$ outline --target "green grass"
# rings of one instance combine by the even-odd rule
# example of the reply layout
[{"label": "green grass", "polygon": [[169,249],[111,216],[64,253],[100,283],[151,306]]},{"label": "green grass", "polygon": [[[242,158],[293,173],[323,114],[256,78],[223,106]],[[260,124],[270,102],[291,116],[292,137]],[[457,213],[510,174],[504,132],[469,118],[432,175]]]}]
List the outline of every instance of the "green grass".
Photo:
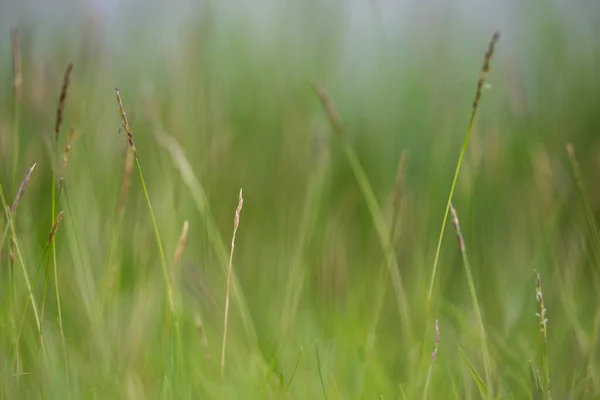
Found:
[{"label": "green grass", "polygon": [[[599,396],[600,279],[598,129],[600,51],[584,44],[600,24],[590,24],[588,34],[567,24],[556,10],[518,8],[527,26],[505,27],[485,79],[491,88],[479,83],[482,58],[495,27],[456,17],[433,19],[409,9],[404,35],[380,29],[387,17],[363,31],[345,6],[292,2],[290,10],[276,8],[258,25],[239,23],[238,16],[220,13],[218,4],[185,28],[173,48],[162,48],[131,26],[117,43],[85,35],[85,46],[75,47],[70,39],[75,26],[41,41],[27,24],[18,24],[22,75],[20,96],[16,96],[9,37],[3,42],[0,89],[0,185],[4,210],[0,225],[0,398],[14,398],[399,399],[532,399],[595,398]],[[232,257],[229,244],[237,196],[243,186],[244,202]],[[13,216],[9,211],[25,173],[38,162]],[[64,66],[74,64],[63,105],[59,105]],[[474,85],[483,91],[477,106],[473,107]],[[122,108],[115,104],[114,87],[121,88]],[[458,244],[450,222],[461,229]],[[52,228],[60,211],[62,221],[57,231]],[[59,158],[69,145],[68,164]],[[543,331],[536,313],[548,319]]]}]

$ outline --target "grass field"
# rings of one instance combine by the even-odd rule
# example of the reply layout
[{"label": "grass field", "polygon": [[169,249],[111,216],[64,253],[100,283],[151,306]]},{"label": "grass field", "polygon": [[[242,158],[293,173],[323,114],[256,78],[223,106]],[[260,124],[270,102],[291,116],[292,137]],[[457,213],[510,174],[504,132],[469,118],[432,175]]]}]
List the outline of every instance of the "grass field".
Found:
[{"label": "grass field", "polygon": [[0,394],[5,399],[152,399],[156,398],[275,399],[600,399],[600,189],[600,45],[600,10],[591,2],[575,2],[567,14],[557,6],[512,5],[504,20],[492,13],[477,19],[440,2],[434,11],[418,7],[405,9],[402,29],[388,30],[395,22],[375,5],[369,18],[336,1],[279,4],[253,22],[216,3],[180,27],[175,44],[159,45],[160,27],[137,29],[135,23],[115,31],[94,21],[74,18],[71,25],[45,32],[26,20],[2,25],[0,47],[0,185],[4,212],[0,224]]}]

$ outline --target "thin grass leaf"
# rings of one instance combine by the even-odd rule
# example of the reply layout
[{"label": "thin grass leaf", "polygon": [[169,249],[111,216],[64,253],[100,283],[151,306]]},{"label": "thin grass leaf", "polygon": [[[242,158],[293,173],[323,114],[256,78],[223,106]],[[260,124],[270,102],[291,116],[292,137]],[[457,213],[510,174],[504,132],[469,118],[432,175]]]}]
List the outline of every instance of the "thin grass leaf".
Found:
[{"label": "thin grass leaf", "polygon": [[285,388],[285,392],[286,390],[287,392],[290,387],[298,369],[303,351],[303,348],[301,348],[294,368],[290,376],[290,381],[289,379],[288,383]]},{"label": "thin grass leaf", "polygon": [[529,362],[530,380],[530,391],[532,400],[543,400],[544,396],[543,397],[544,390],[541,383],[539,374],[535,371],[531,362]]},{"label": "thin grass leaf", "polygon": [[399,386],[400,393],[401,397],[402,400],[407,400],[407,397],[405,391],[404,383],[400,383]]},{"label": "thin grass leaf", "polygon": [[468,371],[475,382],[483,398],[487,398],[489,392],[487,387],[483,380],[480,376],[471,362],[461,347],[458,347],[459,350],[467,367]]},{"label": "thin grass leaf", "polygon": [[414,342],[410,310],[402,277],[400,273],[393,244],[389,236],[390,232],[384,219],[376,196],[364,169],[355,151],[352,147],[347,139],[344,128],[330,98],[323,87],[318,83],[314,83],[315,92],[327,114],[333,129],[341,142],[341,146],[358,184],[368,209],[380,243],[386,262],[388,270],[396,296],[398,310],[410,343]]},{"label": "thin grass leaf", "polygon": [[324,399],[327,400],[328,398],[322,371],[320,356],[318,343],[316,343],[316,350],[317,364],[319,377],[322,390]]},{"label": "thin grass leaf", "polygon": [[[156,133],[157,142],[166,149],[170,155],[174,164],[181,174],[182,180],[190,191],[193,200],[207,230],[209,240],[219,261],[219,265],[226,276],[228,272],[228,252],[225,245],[216,223],[213,219],[207,197],[201,184],[194,174],[192,168],[187,159],[179,143],[173,138],[164,134]],[[231,271],[231,292],[240,313],[246,334],[253,348],[258,348],[258,340],[255,327],[249,309],[248,304],[245,298],[235,270]]]}]

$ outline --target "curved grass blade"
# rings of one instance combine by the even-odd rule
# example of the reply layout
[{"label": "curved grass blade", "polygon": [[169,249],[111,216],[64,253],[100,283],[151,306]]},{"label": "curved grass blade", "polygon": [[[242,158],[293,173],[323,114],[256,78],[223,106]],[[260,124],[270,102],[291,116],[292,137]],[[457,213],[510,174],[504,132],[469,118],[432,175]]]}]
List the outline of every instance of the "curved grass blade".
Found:
[{"label": "curved grass blade", "polygon": [[483,380],[480,376],[471,362],[461,347],[458,347],[459,350],[467,367],[469,373],[475,382],[483,398],[488,398],[488,389]]}]

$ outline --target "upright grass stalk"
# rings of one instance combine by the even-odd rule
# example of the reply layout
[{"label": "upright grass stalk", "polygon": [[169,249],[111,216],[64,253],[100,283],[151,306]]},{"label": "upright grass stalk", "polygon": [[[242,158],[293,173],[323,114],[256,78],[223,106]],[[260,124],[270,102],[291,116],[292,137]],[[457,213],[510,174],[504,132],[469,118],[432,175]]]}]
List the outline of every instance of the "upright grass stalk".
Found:
[{"label": "upright grass stalk", "polygon": [[[565,145],[571,166],[573,176],[582,207],[584,212],[589,230],[593,238],[592,252],[596,266],[600,266],[600,236],[595,218],[584,184],[579,163],[576,156],[575,149],[572,143],[569,142]],[[588,351],[589,357],[588,363],[593,360],[595,361],[597,358],[594,351]],[[595,267],[593,276],[598,286],[599,274],[595,272],[599,269]],[[594,349],[597,341],[597,335],[591,335],[594,339],[592,349]],[[576,313],[569,313],[573,319],[577,319]],[[582,326],[578,321],[577,321],[574,325]],[[600,297],[600,292],[596,294]],[[591,368],[596,369],[593,365]]]},{"label": "upright grass stalk", "polygon": [[279,335],[281,340],[285,340],[292,324],[296,318],[306,276],[304,260],[305,250],[308,243],[315,230],[318,214],[319,203],[322,197],[323,188],[329,168],[329,164],[321,154],[317,154],[316,166],[311,169],[310,175],[308,181],[308,186],[305,197],[298,237],[296,241],[288,276],[283,304],[279,330]]},{"label": "upright grass stalk", "polygon": [[[180,340],[180,333],[178,317],[176,313],[173,291],[170,282],[170,277],[159,231],[154,211],[143,175],[137,150],[134,142],[132,130],[129,124],[128,119],[123,106],[119,90],[117,87],[115,90],[119,109],[125,131],[130,148],[133,154],[136,167],[138,171],[140,180],[147,204],[151,219],[159,253],[162,271],[165,282],[169,311],[173,318],[173,322],[175,329],[177,353],[181,349]],[[181,354],[175,354],[179,363],[181,360]]]},{"label": "upright grass stalk", "polygon": [[431,360],[430,365],[428,369],[425,385],[423,396],[423,400],[426,400],[427,398],[431,375],[433,368],[434,363],[436,359],[438,351],[438,346],[440,338],[440,334],[438,318],[435,321],[435,345],[434,350],[431,356]]},{"label": "upright grass stalk", "polygon": [[325,110],[333,129],[340,141],[342,148],[359,186],[369,211],[381,245],[390,277],[395,291],[398,308],[410,343],[414,343],[410,311],[402,278],[398,266],[395,253],[392,242],[389,236],[390,232],[381,213],[381,210],[374,192],[356,153],[349,143],[345,130],[333,103],[330,99],[327,93],[321,84],[317,82],[313,84],[316,94]]},{"label": "upright grass stalk", "polygon": [[[33,310],[41,346],[44,353],[46,352],[41,329],[41,321],[40,316],[29,276],[21,251],[14,224],[14,219],[20,199],[22,198],[31,178],[31,176],[35,168],[36,164],[35,162],[29,169],[17,193],[15,200],[10,208],[9,207],[2,187],[0,184],[0,199],[6,215],[8,224],[11,232],[11,244],[15,250],[24,278]],[[14,284],[13,285],[13,290],[17,290]]]},{"label": "upright grass stalk", "polygon": [[486,335],[483,320],[478,301],[470,264],[464,238],[461,229],[457,213],[451,202],[450,205],[450,211],[452,218],[452,223],[459,241],[459,244],[465,270],[469,291],[475,312],[480,333],[480,343],[485,372],[487,389],[488,396],[493,397],[493,391],[491,371],[491,358],[489,353]]},{"label": "upright grass stalk", "polygon": [[426,307],[426,320],[428,320],[430,309],[433,290],[438,266],[440,253],[445,229],[450,209],[450,206],[454,193],[460,170],[472,132],[475,118],[484,87],[486,76],[490,69],[490,62],[494,53],[496,45],[500,37],[500,32],[496,31],[493,35],[484,57],[484,61],[477,84],[475,96],[472,106],[471,114],[461,149],[450,190],[441,227],[435,255],[427,298]]},{"label": "upright grass stalk", "polygon": [[551,389],[550,372],[548,356],[547,324],[548,320],[546,316],[546,309],[544,303],[540,273],[536,270],[534,270],[536,277],[535,276],[536,294],[536,298],[538,306],[538,312],[536,315],[539,321],[540,330],[542,337],[544,349],[543,361],[543,365],[545,376],[546,392],[548,400],[552,399]]},{"label": "upright grass stalk", "polygon": [[225,357],[227,333],[230,292],[233,261],[236,234],[239,224],[240,216],[243,205],[243,194],[240,188],[238,205],[234,217],[234,226],[231,244],[231,248],[228,267],[226,293],[225,304],[224,323],[221,358],[221,374],[223,377],[225,365]]},{"label": "upright grass stalk", "polygon": [[574,147],[572,143],[567,143],[566,148],[572,170],[573,178],[575,182],[577,190],[588,225],[588,229],[589,229],[594,241],[594,255],[596,264],[600,263],[600,236],[592,209],[589,202],[583,182],[583,179],[581,175],[581,170],[576,156]]},{"label": "upright grass stalk", "polygon": [[194,322],[199,335],[200,335],[201,346],[202,346],[204,353],[205,359],[210,365],[212,360],[209,349],[205,330],[203,322],[200,313],[196,312],[194,315]]},{"label": "upright grass stalk", "polygon": [[13,152],[12,181],[16,183],[16,177],[18,168],[19,156],[19,145],[20,137],[19,132],[20,116],[22,93],[22,74],[21,55],[17,28],[12,28],[11,33],[12,53],[13,75],[14,104],[13,117]]},{"label": "upright grass stalk", "polygon": [[[55,223],[56,218],[57,200],[57,176],[58,144],[61,126],[63,121],[64,111],[68,89],[70,82],[70,76],[73,68],[73,64],[69,63],[65,71],[60,95],[58,105],[56,117],[52,155],[51,211],[51,224]],[[56,242],[52,239],[51,246],[52,260],[56,298],[60,334],[66,373],[68,378],[67,357],[66,342],[64,333],[58,275],[56,248]]]},{"label": "upright grass stalk", "polygon": [[317,342],[315,346],[316,348],[316,354],[318,373],[319,377],[324,399],[328,400],[328,397],[326,388],[323,376],[321,362],[318,343]]},{"label": "upright grass stalk", "polygon": [[125,207],[127,200],[131,181],[131,177],[134,166],[134,153],[128,148],[126,152],[120,192],[116,209],[116,224],[112,222],[111,243],[109,249],[105,270],[106,271],[103,296],[103,304],[107,299],[110,291],[118,280],[118,275],[119,269],[114,265],[113,258],[121,236],[125,213]]},{"label": "upright grass stalk", "polygon": [[[395,243],[398,226],[398,220],[402,202],[404,182],[404,178],[407,156],[406,150],[402,154],[398,164],[392,204],[391,220],[389,236],[392,243]],[[389,276],[386,265],[381,265],[377,288],[375,294],[377,297],[373,319],[367,338],[367,342],[366,351],[369,352],[374,344],[377,327],[383,306],[389,280]]]},{"label": "upright grass stalk", "polygon": [[170,283],[173,291],[176,279],[178,270],[181,260],[187,239],[189,226],[187,219],[183,224],[182,231],[179,238],[177,247],[175,253],[171,270],[171,274]]},{"label": "upright grass stalk", "polygon": [[[376,333],[384,303],[389,281],[389,275],[386,260],[380,267],[380,271],[375,292],[376,299],[372,322],[371,322],[367,336],[365,348],[365,366],[364,371],[365,375],[369,371],[369,367],[368,363],[371,358],[376,339]],[[390,241],[394,244],[396,240],[396,234],[398,227],[398,222],[400,210],[402,203],[404,183],[404,177],[407,158],[407,152],[404,151],[401,156],[398,165],[394,189],[394,193],[392,203],[390,232],[389,233]]]},{"label": "upright grass stalk", "polygon": [[[63,218],[64,212],[60,211],[55,221],[49,234],[45,248],[41,258],[36,269],[33,279],[31,283],[31,288],[32,292],[37,280],[38,276],[51,244],[54,239],[59,226]],[[15,344],[18,345],[18,343],[26,315],[29,304],[32,299],[32,294],[34,293],[30,293],[25,304],[20,323]],[[46,286],[44,289],[44,297],[42,301],[42,308],[40,314],[40,319],[41,323],[40,328],[41,336],[43,333],[43,320],[45,304]],[[47,266],[46,268],[46,275],[47,273]]]},{"label": "upright grass stalk", "polygon": [[[172,136],[158,132],[156,134],[157,141],[169,152],[174,164],[179,171],[183,182],[189,189],[193,200],[207,230],[208,238],[218,260],[219,265],[226,276],[229,274],[228,265],[228,253],[218,227],[212,216],[208,199],[201,183],[195,175],[191,166],[178,142]],[[247,338],[252,348],[258,348],[258,339],[256,331],[248,305],[235,271],[231,269],[231,295],[237,304]]]}]

